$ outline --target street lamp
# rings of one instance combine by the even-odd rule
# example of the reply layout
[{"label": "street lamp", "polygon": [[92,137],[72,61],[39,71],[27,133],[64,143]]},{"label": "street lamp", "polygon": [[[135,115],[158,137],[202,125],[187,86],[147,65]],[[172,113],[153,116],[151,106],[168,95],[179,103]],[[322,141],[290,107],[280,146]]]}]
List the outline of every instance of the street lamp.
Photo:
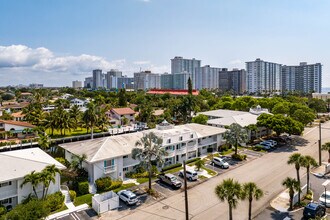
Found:
[{"label": "street lamp", "polygon": [[325,207],[327,207],[327,203],[326,205],[327,200],[326,202],[327,196],[326,191],[326,187],[330,182],[330,180],[326,180],[322,185],[323,186],[325,191],[324,190],[325,198]]}]

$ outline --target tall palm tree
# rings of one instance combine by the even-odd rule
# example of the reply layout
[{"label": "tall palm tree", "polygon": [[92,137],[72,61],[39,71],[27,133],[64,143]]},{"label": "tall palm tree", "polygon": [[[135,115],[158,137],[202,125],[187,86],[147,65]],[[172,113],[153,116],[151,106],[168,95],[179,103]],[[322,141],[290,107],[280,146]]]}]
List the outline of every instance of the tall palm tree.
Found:
[{"label": "tall palm tree", "polygon": [[38,198],[37,192],[36,191],[36,187],[40,184],[41,180],[40,173],[38,173],[34,171],[33,171],[29,174],[25,175],[23,181],[20,186],[21,188],[25,185],[29,183],[31,183],[33,191],[34,192],[36,197]]},{"label": "tall palm tree", "polygon": [[303,160],[302,161],[301,166],[305,167],[307,170],[307,194],[309,191],[310,175],[310,168],[313,167],[317,167],[318,165],[317,161],[312,157],[308,155],[307,156],[303,156]]},{"label": "tall palm tree", "polygon": [[43,194],[43,198],[47,197],[49,186],[51,182],[54,183],[56,182],[56,180],[55,178],[57,173],[60,174],[61,174],[61,170],[58,168],[53,164],[54,165],[49,165],[44,168],[40,174],[43,180],[44,186]]},{"label": "tall palm tree", "polygon": [[328,151],[328,156],[329,154],[328,161],[329,163],[330,161],[330,142],[328,142],[322,145],[322,150],[327,151]]},{"label": "tall palm tree", "polygon": [[293,199],[295,190],[299,192],[300,192],[300,186],[299,182],[296,179],[288,177],[282,182],[282,185],[286,187],[288,189],[289,189],[290,203],[290,207],[291,211],[293,207]]},{"label": "tall palm tree", "polygon": [[227,201],[229,206],[229,220],[232,220],[233,218],[232,211],[233,207],[235,209],[237,206],[239,198],[240,199],[241,199],[242,193],[242,188],[240,184],[236,181],[232,180],[234,179],[228,178],[230,179],[225,179],[221,184],[217,185],[215,189],[215,193],[221,201]]},{"label": "tall palm tree", "polygon": [[83,117],[83,121],[84,121],[87,127],[91,128],[91,137],[93,140],[93,131],[94,127],[96,124],[98,119],[97,115],[97,111],[96,106],[95,104],[91,102],[92,103],[88,103],[87,108],[88,108],[84,113]]},{"label": "tall palm tree", "polygon": [[[142,166],[146,167],[148,171],[149,175],[149,192],[151,189],[152,166],[152,161],[157,161],[160,166],[164,163],[163,157],[167,155],[166,154],[165,150],[162,148],[162,144],[163,140],[154,133],[150,131],[150,133],[145,134],[140,140],[135,143],[136,148],[132,148],[132,158],[140,161]],[[141,147],[143,148],[138,148]]]},{"label": "tall palm tree", "polygon": [[73,105],[70,109],[69,111],[70,117],[73,121],[73,123],[72,124],[74,129],[76,130],[78,127],[79,122],[81,118],[81,112],[78,106],[77,105]]},{"label": "tall palm tree", "polygon": [[255,183],[251,182],[249,182],[244,184],[243,183],[242,192],[242,197],[243,201],[246,197],[248,199],[249,203],[249,208],[248,219],[251,220],[252,210],[252,203],[253,199],[259,200],[263,195],[263,191],[259,188],[258,187]]},{"label": "tall palm tree", "polygon": [[243,128],[243,127],[236,123],[234,123],[230,125],[228,130],[225,132],[224,137],[225,141],[235,147],[235,154],[237,154],[238,144],[239,143],[246,143],[248,140],[248,135],[246,129]]},{"label": "tall palm tree", "polygon": [[[303,162],[304,157],[299,153],[296,153],[292,154],[289,158],[289,159],[287,163],[290,164],[294,164],[295,166],[297,176],[297,180],[300,188],[300,175],[299,171],[301,166]],[[300,190],[298,190],[298,202],[300,205]]]},{"label": "tall palm tree", "polygon": [[45,151],[46,150],[50,147],[51,141],[51,140],[47,134],[48,133],[41,134],[43,133],[39,133],[38,135],[39,137],[38,141],[38,145]]}]

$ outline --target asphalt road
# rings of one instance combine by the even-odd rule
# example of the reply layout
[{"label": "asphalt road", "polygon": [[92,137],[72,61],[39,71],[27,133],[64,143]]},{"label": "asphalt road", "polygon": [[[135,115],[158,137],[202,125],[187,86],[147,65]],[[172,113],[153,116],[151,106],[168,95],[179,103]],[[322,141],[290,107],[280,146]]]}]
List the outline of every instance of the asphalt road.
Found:
[{"label": "asphalt road", "polygon": [[[215,188],[223,179],[232,178],[242,183],[252,181],[256,183],[264,192],[264,196],[260,200],[253,203],[253,215],[255,216],[268,207],[270,201],[283,191],[284,189],[281,183],[287,176],[296,177],[294,166],[287,165],[287,159],[292,153],[297,152],[317,158],[318,152],[317,142],[318,136],[318,127],[306,130],[303,138],[299,137],[294,146],[285,146],[280,148],[257,159],[251,161],[230,171],[213,178],[208,181],[193,188],[188,191],[189,201],[189,213],[190,219],[228,219],[228,205],[224,202],[220,202],[214,193]],[[180,193],[174,195],[159,202],[154,203],[146,207],[136,209],[127,215],[116,218],[116,213],[111,214],[112,219],[132,219],[136,220],[173,219],[185,219],[184,194]],[[233,212],[234,218],[242,220],[247,219],[248,207],[248,203],[245,201],[239,203],[237,208]],[[329,129],[322,129],[322,143],[330,140],[330,124],[328,123],[322,125]],[[323,152],[323,158],[326,159],[328,154]],[[107,217],[101,217],[101,219],[107,219]],[[302,169],[302,174],[306,171]]]}]

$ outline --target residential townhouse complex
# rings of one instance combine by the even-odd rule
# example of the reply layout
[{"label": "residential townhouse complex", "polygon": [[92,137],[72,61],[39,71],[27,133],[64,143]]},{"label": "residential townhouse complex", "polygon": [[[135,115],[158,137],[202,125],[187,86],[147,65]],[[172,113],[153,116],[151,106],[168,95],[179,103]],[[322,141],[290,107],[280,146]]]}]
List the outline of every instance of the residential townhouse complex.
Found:
[{"label": "residential townhouse complex", "polygon": [[[21,185],[24,180],[24,176],[31,173],[32,171],[39,172],[43,170],[46,166],[55,164],[57,168],[61,169],[65,169],[65,166],[60,163],[39,148],[32,148],[28,149],[18,150],[13,151],[1,152],[0,155],[1,166],[0,167],[0,205],[4,205],[8,210],[19,204],[26,198],[33,193],[32,187],[30,183],[23,185]],[[60,176],[57,172],[55,179],[55,183],[51,182],[48,192],[50,194],[54,193],[60,190]],[[42,185],[40,184],[35,188],[39,198],[42,194]]]},{"label": "residential townhouse complex", "polygon": [[213,151],[226,142],[223,139],[224,128],[220,128],[197,124],[188,124],[175,126],[164,121],[154,129],[139,132],[101,138],[59,145],[65,150],[65,156],[67,160],[72,161],[72,155],[81,155],[86,154],[87,157],[83,165],[89,174],[89,182],[94,183],[96,179],[106,176],[123,179],[126,172],[132,171],[140,162],[131,158],[131,152],[137,142],[147,133],[153,132],[163,140],[162,146],[168,154],[164,157],[165,162],[164,166],[180,162],[206,154],[209,151]]}]

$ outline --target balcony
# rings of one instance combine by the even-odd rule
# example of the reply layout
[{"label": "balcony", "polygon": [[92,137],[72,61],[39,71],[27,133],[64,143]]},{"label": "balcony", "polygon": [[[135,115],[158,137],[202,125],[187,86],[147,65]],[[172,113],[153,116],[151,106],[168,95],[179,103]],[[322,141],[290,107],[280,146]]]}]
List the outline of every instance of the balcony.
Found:
[{"label": "balcony", "polygon": [[193,146],[188,146],[188,152],[192,151],[196,151],[197,150],[197,146],[195,145],[191,145]]},{"label": "balcony", "polygon": [[0,200],[7,198],[13,197],[17,196],[17,189],[3,189],[5,190],[0,190]]},{"label": "balcony", "polygon": [[175,155],[175,151],[173,150],[168,150],[165,152],[168,154],[164,157],[174,157]]},{"label": "balcony", "polygon": [[132,159],[133,158],[124,158],[123,161],[123,167],[129,167],[137,165],[141,162],[140,161]]},{"label": "balcony", "polygon": [[176,152],[180,154],[187,152],[186,151],[186,147],[182,147],[176,150]]},{"label": "balcony", "polygon": [[198,144],[201,148],[201,146],[210,145],[217,143],[217,142],[216,138],[208,138],[203,140],[202,138],[198,143]]},{"label": "balcony", "polygon": [[104,174],[108,174],[112,173],[116,171],[116,165],[114,165],[110,166],[104,167]]}]

